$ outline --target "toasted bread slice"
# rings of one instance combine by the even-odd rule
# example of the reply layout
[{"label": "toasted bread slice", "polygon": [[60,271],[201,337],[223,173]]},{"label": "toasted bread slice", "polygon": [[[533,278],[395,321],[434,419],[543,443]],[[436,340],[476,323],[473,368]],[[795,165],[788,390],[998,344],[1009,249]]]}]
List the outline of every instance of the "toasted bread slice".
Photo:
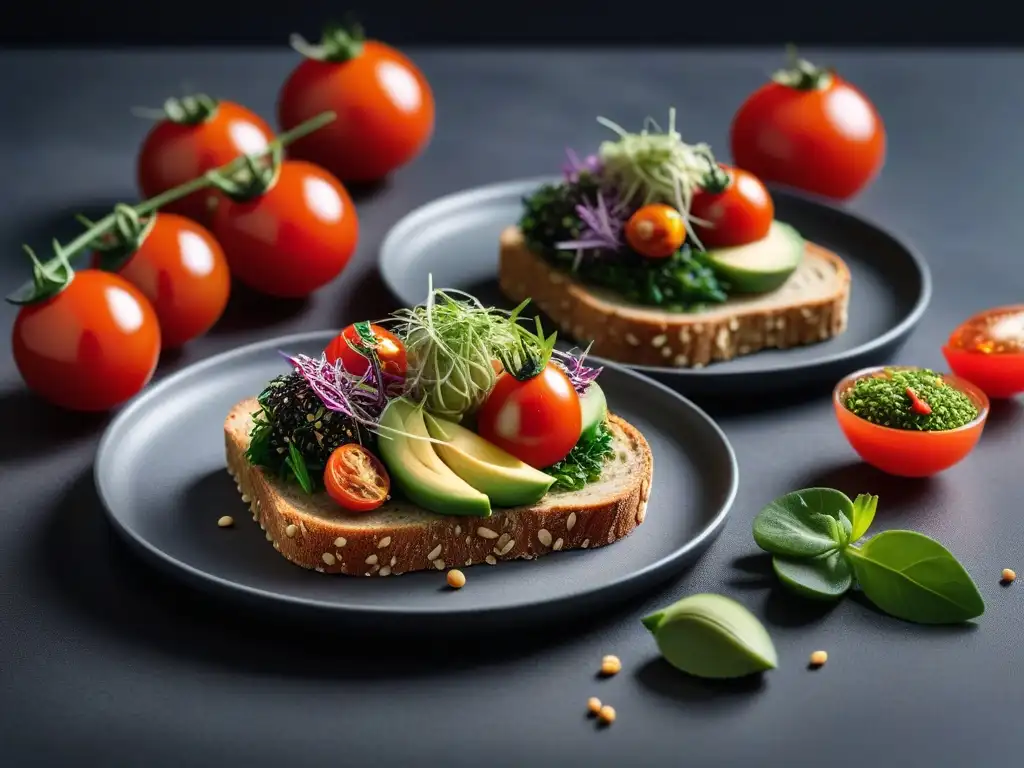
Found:
[{"label": "toasted bread slice", "polygon": [[500,236],[499,281],[503,293],[516,303],[531,297],[535,305],[559,325],[561,332],[583,346],[592,342],[592,354],[628,364],[696,368],[770,348],[782,349],[824,341],[846,330],[850,282],[850,270],[838,255],[807,242],[804,258],[794,274],[778,289],[767,294],[730,298],[727,302],[696,313],[665,312],[654,308],[626,303],[613,292],[584,285],[565,272],[555,268],[528,248],[519,229],[515,225],[504,230]]},{"label": "toasted bread slice", "polygon": [[254,397],[236,404],[224,423],[227,465],[254,517],[276,550],[296,565],[322,572],[361,576],[386,576],[427,569],[440,570],[521,558],[532,559],[555,551],[604,546],[625,536],[644,520],[653,474],[653,458],[646,440],[634,427],[614,415],[608,416],[616,450],[600,479],[577,492],[550,492],[535,506],[493,510],[490,518],[444,516],[428,512],[403,499],[393,499],[371,513],[348,513],[322,492],[311,496],[250,464],[245,457],[257,402]]}]

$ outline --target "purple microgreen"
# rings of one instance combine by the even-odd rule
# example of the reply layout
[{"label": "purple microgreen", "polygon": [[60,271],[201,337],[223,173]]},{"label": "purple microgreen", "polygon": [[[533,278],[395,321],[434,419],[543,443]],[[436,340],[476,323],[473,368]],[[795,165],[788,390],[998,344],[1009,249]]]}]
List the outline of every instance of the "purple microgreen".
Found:
[{"label": "purple microgreen", "polygon": [[325,355],[315,358],[300,354],[294,356],[281,353],[307,382],[312,390],[329,410],[340,413],[372,430],[379,428],[379,420],[390,398],[398,393],[394,390],[401,386],[401,378],[385,373],[382,369],[376,355],[371,355],[369,368],[363,376],[357,376],[349,373],[339,360],[332,363],[328,362]]},{"label": "purple microgreen", "polygon": [[559,243],[555,246],[561,250],[574,250],[578,253],[572,269],[577,269],[586,251],[602,251],[617,252],[623,248],[622,234],[628,215],[629,209],[627,204],[613,195],[606,195],[599,190],[594,201],[587,200],[576,206],[576,211],[583,225],[579,236],[576,240]]},{"label": "purple microgreen", "polygon": [[597,155],[589,155],[585,158],[581,160],[575,151],[570,148],[566,148],[567,161],[563,166],[563,172],[566,182],[573,184],[577,183],[582,173],[595,174],[599,174],[601,170],[601,162]]},{"label": "purple microgreen", "polygon": [[586,350],[578,353],[575,349],[567,352],[557,350],[553,351],[553,360],[563,371],[569,379],[577,393],[582,396],[587,392],[591,383],[595,381],[603,370],[602,367],[590,367],[584,363],[590,349],[589,345]]}]

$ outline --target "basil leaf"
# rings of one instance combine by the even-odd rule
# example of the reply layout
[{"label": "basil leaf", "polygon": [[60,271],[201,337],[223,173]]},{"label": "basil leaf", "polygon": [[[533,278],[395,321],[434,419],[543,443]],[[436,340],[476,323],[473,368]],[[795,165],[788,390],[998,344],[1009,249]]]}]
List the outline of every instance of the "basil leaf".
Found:
[{"label": "basil leaf", "polygon": [[861,548],[851,547],[846,550],[858,582],[866,597],[880,609],[895,617],[920,624],[946,624],[963,622],[980,616],[984,611],[984,601],[971,577],[951,553],[935,540],[913,531],[888,531],[871,538]]},{"label": "basil leaf", "polygon": [[834,551],[812,559],[794,559],[777,556],[773,558],[773,569],[783,585],[792,591],[807,598],[819,600],[835,600],[842,596],[851,588],[853,581],[853,573],[842,552]]},{"label": "basil leaf", "polygon": [[865,535],[873,521],[876,511],[879,497],[868,494],[859,494],[853,503],[852,524],[853,528],[851,536],[851,541],[855,542]]},{"label": "basil leaf", "polygon": [[840,513],[852,519],[853,504],[846,495],[837,490],[825,488],[810,488],[789,493],[771,502],[754,518],[753,533],[757,545],[770,553],[787,557],[801,558],[818,556],[843,547],[839,518]]}]

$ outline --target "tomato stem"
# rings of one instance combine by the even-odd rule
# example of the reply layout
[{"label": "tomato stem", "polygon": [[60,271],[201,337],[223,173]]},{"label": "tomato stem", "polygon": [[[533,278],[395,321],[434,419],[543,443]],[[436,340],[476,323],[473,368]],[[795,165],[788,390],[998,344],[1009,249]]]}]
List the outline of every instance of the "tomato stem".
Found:
[{"label": "tomato stem", "polygon": [[[85,249],[109,242],[109,237],[127,236],[129,243],[136,237],[144,239],[145,229],[150,223],[141,221],[166,205],[196,192],[217,185],[219,179],[231,178],[254,167],[265,157],[280,157],[282,148],[294,141],[318,130],[336,119],[336,114],[328,110],[279,135],[262,150],[248,155],[241,155],[228,163],[174,188],[132,206],[118,204],[112,213],[89,225],[88,229],[65,246],[53,240],[54,258],[40,264],[31,249],[25,246],[33,260],[34,278],[6,297],[8,303],[19,305],[31,304],[53,296],[69,283],[75,273],[69,261]],[[122,254],[120,264],[134,252]],[[54,288],[54,281],[61,281],[59,287]],[[279,161],[270,164],[279,167]]]},{"label": "tomato stem", "polygon": [[824,89],[830,85],[834,76],[832,70],[819,68],[810,62],[799,57],[796,46],[792,44],[787,44],[786,49],[789,67],[775,71],[772,78],[775,82],[795,89],[807,91]]},{"label": "tomato stem", "polygon": [[179,98],[171,97],[165,100],[163,108],[164,117],[173,123],[192,126],[201,124],[211,119],[216,115],[219,105],[219,101],[205,94],[200,93]]},{"label": "tomato stem", "polygon": [[709,150],[701,153],[702,156],[710,167],[701,183],[701,189],[710,194],[719,194],[727,190],[731,182],[730,176],[717,162]]},{"label": "tomato stem", "polygon": [[297,33],[291,35],[289,41],[290,46],[306,58],[329,63],[343,63],[354,59],[361,55],[365,38],[363,29],[358,23],[350,22],[346,24],[329,24],[323,29],[319,44],[311,43]]},{"label": "tomato stem", "polygon": [[529,331],[518,322],[519,315],[530,300],[525,300],[511,314],[509,318],[518,336],[519,347],[515,355],[503,353],[499,354],[499,361],[507,372],[519,381],[526,381],[540,375],[547,366],[551,358],[557,337],[556,331],[545,338],[540,318],[535,316],[536,333]]},{"label": "tomato stem", "polygon": [[268,155],[256,156],[245,156],[245,166],[231,174],[222,174],[215,170],[209,173],[211,184],[233,200],[241,202],[258,198],[272,189],[278,180],[283,159],[283,148],[279,145],[274,145]]}]

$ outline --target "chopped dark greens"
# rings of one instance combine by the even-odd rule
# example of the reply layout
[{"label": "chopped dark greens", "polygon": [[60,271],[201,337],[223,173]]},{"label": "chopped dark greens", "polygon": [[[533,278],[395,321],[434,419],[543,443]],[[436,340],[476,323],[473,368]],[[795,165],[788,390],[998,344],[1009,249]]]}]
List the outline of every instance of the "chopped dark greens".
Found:
[{"label": "chopped dark greens", "polygon": [[589,440],[581,440],[564,459],[544,471],[556,480],[551,490],[577,491],[585,487],[587,483],[597,481],[601,475],[607,460],[614,452],[612,445],[612,433],[604,422]]}]

